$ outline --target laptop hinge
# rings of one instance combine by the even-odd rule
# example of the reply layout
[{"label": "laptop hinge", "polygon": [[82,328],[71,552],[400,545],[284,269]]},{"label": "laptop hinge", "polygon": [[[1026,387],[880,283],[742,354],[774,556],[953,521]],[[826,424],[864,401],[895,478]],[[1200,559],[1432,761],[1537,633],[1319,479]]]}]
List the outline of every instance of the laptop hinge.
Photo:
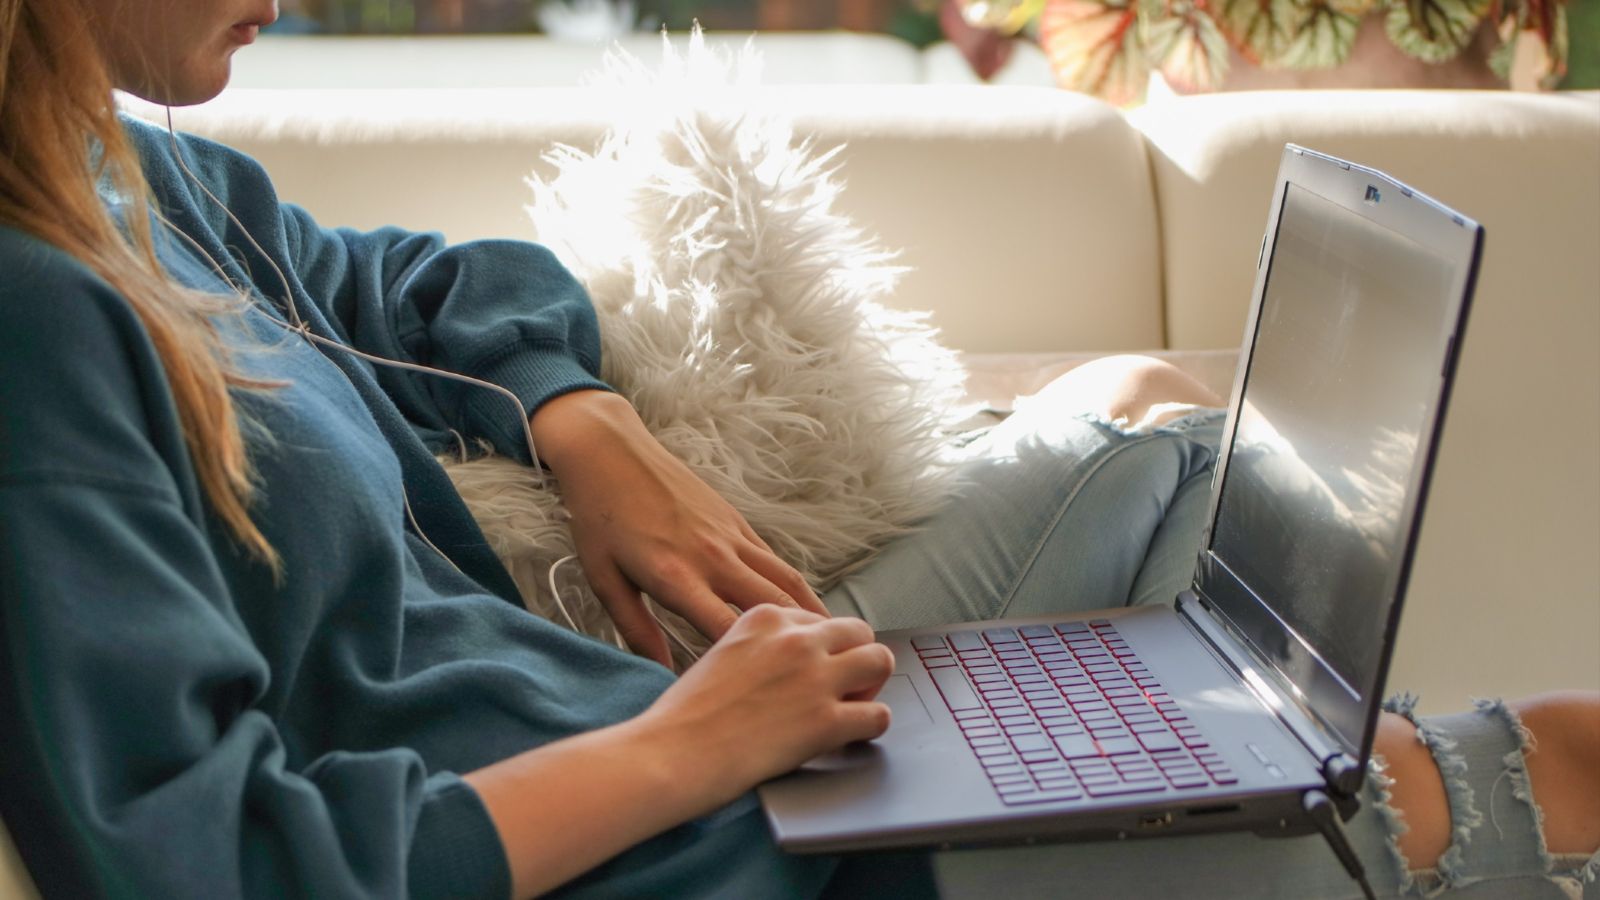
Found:
[{"label": "laptop hinge", "polygon": [[1363,777],[1362,767],[1339,743],[1330,738],[1301,700],[1277,682],[1277,678],[1265,664],[1258,661],[1243,640],[1235,637],[1220,617],[1193,589],[1181,592],[1174,603],[1181,619],[1191,626],[1214,653],[1283,724],[1319,763],[1322,774],[1345,818],[1354,813],[1353,799],[1360,789]]}]

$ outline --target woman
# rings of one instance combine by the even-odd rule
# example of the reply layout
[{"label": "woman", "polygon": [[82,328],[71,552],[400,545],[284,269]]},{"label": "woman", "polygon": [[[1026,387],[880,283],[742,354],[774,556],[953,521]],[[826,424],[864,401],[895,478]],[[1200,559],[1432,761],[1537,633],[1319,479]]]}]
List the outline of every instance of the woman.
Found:
[{"label": "woman", "polygon": [[[1058,457],[1037,468],[1052,490],[1009,476],[935,521],[822,603],[731,509],[655,444],[627,405],[597,381],[598,332],[581,288],[539,247],[502,241],[447,248],[428,235],[327,231],[276,198],[260,167],[225,148],[116,118],[113,86],[168,105],[206,101],[226,85],[230,56],[277,13],[260,0],[0,0],[0,551],[0,704],[16,733],[0,744],[0,808],[33,875],[48,895],[525,896],[557,888],[600,895],[815,896],[835,877],[836,860],[785,856],[772,846],[748,789],[819,752],[884,732],[888,709],[872,700],[893,662],[856,612],[880,626],[1022,611],[1045,598],[1025,561],[1004,555],[1042,536],[1090,548],[1104,522],[1063,501],[1093,471],[1098,493],[1145,492],[1157,504],[1114,504],[1153,549],[1113,541],[1086,571],[1083,598],[1132,598],[1166,591],[1195,520],[1183,516],[1209,463],[1215,419],[1174,421],[1147,441],[1085,419],[1032,426]],[[452,429],[549,468],[562,480],[584,571],[638,656],[619,653],[530,617],[431,455]],[[1584,779],[1583,700],[1556,699],[1524,708],[1542,749],[1527,759],[1533,786],[1563,784],[1578,806],[1544,805],[1551,851],[1582,851],[1600,787]],[[1423,869],[1451,842],[1451,818],[1439,772],[1405,718],[1389,718],[1379,742],[1397,779],[1394,804],[1412,825],[1398,848]],[[1057,386],[1106,416],[1139,418],[1154,401],[1217,402],[1168,368],[1111,361]],[[640,602],[644,590],[720,641],[680,679],[670,676],[664,639]],[[510,389],[529,433],[494,393],[338,350],[460,372]],[[943,582],[942,601],[914,611],[891,602],[914,576]],[[1029,514],[1070,524],[1049,532],[1004,506],[1006,491],[1049,501]],[[990,548],[956,556],[968,530],[1003,528]],[[995,458],[1029,425],[1015,420],[988,439]],[[1386,823],[1372,815],[1362,825],[1383,866]],[[1473,746],[1492,746],[1487,715],[1461,727]],[[1536,871],[1539,831],[1531,821],[1516,834]],[[1303,855],[1296,877],[1344,877]],[[1084,854],[1062,847],[1053,858],[1068,878]],[[954,581],[995,572],[981,592]],[[1493,734],[1517,752],[1508,719]],[[867,859],[863,872],[882,875],[891,861]]]}]

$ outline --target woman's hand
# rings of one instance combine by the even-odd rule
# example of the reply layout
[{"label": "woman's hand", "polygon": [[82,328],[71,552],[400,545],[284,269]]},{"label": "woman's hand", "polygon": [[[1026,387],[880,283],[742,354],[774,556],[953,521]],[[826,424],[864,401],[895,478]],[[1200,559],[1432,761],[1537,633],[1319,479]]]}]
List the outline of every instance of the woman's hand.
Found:
[{"label": "woman's hand", "polygon": [[851,742],[876,738],[890,726],[889,708],[874,699],[894,668],[893,652],[875,641],[871,626],[856,618],[825,619],[801,610],[765,605],[742,615],[732,629],[635,722],[656,735],[660,745],[683,750],[682,773],[693,782],[698,775],[710,779],[702,785],[713,807],[729,801],[758,783],[792,770],[812,757]]},{"label": "woman's hand", "polygon": [[799,573],[775,555],[737,511],[655,441],[626,399],[604,391],[580,391],[558,397],[541,406],[530,420],[541,459],[560,479],[579,559],[593,589],[631,649],[670,666],[670,653],[664,633],[648,612],[640,592],[648,594],[714,640],[721,638],[739,617],[727,604],[746,611],[764,603],[803,609],[826,617],[826,610]]},{"label": "woman's hand", "polygon": [[548,891],[628,848],[675,825],[713,811],[763,781],[790,770],[818,753],[884,733],[889,724],[888,708],[872,700],[894,666],[891,651],[873,641],[872,629],[859,619],[830,619],[792,608],[763,604],[742,616],[704,658],[635,719],[550,743],[465,775],[465,780],[479,793],[501,837],[511,869],[515,897]]}]

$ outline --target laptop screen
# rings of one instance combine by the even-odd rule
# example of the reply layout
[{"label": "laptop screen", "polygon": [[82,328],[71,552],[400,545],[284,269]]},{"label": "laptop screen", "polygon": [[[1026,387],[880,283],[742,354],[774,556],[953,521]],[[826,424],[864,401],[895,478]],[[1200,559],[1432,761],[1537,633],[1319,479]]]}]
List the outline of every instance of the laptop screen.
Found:
[{"label": "laptop screen", "polygon": [[1291,182],[1286,186],[1230,455],[1218,496],[1210,550],[1356,697],[1368,696],[1381,672],[1384,641],[1405,560],[1419,459],[1431,439],[1445,340],[1455,327],[1457,266],[1405,236]]}]

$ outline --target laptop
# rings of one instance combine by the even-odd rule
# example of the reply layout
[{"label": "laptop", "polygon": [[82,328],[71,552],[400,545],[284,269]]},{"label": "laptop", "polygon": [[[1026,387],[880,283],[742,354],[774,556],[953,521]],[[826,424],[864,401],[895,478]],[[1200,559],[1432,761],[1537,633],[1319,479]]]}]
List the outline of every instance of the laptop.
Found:
[{"label": "laptop", "polygon": [[1338,830],[1330,811],[1352,816],[1369,756],[1437,445],[1483,242],[1479,224],[1379,172],[1290,144],[1283,153],[1257,266],[1253,302],[1212,485],[1208,525],[1190,587],[1166,604],[1039,618],[990,621],[880,633],[897,663],[879,697],[892,708],[892,725],[882,737],[822,756],[758,789],[776,841],[793,852],[839,852],[898,847],[947,847],[1243,830],[1274,836]]}]

